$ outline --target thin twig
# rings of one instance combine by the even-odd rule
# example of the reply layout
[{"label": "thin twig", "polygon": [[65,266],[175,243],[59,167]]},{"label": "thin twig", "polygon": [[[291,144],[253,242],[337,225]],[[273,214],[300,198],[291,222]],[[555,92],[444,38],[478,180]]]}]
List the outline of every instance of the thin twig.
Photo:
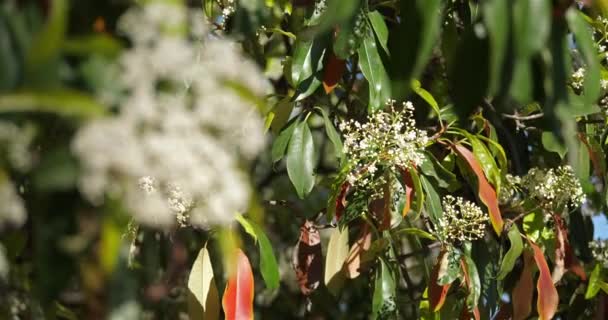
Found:
[{"label": "thin twig", "polygon": [[541,112],[541,113],[534,114],[526,116],[524,116],[516,114],[502,114],[502,117],[521,121],[525,121],[538,119],[543,117],[544,115],[545,114]]}]

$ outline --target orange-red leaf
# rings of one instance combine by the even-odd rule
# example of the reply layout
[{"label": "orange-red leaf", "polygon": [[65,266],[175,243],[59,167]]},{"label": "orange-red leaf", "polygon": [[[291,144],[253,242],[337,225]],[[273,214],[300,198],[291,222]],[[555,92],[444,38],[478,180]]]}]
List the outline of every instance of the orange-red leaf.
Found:
[{"label": "orange-red leaf", "polygon": [[521,273],[520,278],[513,290],[511,295],[513,307],[513,320],[519,320],[526,319],[531,312],[532,309],[531,304],[533,297],[534,290],[533,285],[533,277],[534,273],[533,256],[527,249],[523,253],[524,266]]},{"label": "orange-red leaf", "polygon": [[347,258],[345,262],[345,266],[346,272],[348,278],[353,279],[360,275],[361,259],[361,255],[365,252],[369,250],[371,246],[371,240],[372,236],[371,234],[369,225],[366,223],[364,223],[361,229],[358,240],[353,244],[351,248]]},{"label": "orange-red leaf", "polygon": [[428,293],[430,308],[433,312],[435,312],[441,309],[444,303],[451,284],[444,285],[440,285],[437,283],[442,260],[444,255],[448,253],[446,252],[448,251],[442,250],[438,257],[437,262],[432,271],[428,286]]},{"label": "orange-red leaf", "polygon": [[222,306],[225,314],[225,318],[231,320],[240,320],[253,319],[254,280],[252,270],[247,256],[239,249],[237,252],[237,257],[236,261],[237,265],[233,274],[229,276],[224,293],[222,301]]},{"label": "orange-red leaf", "polygon": [[414,192],[414,188],[413,183],[410,172],[409,170],[402,169],[401,171],[401,175],[404,183],[405,189],[405,194],[406,202],[403,209],[402,214],[404,218],[410,210],[412,201],[413,201]]},{"label": "orange-red leaf", "polygon": [[543,253],[539,247],[531,241],[528,241],[534,252],[534,259],[539,269],[540,273],[537,282],[537,289],[538,293],[537,304],[537,310],[540,320],[547,320],[552,319],[556,312],[559,301],[559,296],[551,278],[551,274]]},{"label": "orange-red leaf", "polygon": [[350,188],[350,183],[346,182],[344,183],[343,183],[340,189],[340,192],[337,197],[336,200],[335,206],[336,206],[335,214],[336,220],[339,220],[346,207],[346,196]]},{"label": "orange-red leaf", "polygon": [[478,195],[480,199],[486,206],[489,212],[492,225],[495,231],[499,236],[503,228],[503,220],[498,205],[498,201],[496,192],[487,179],[478,161],[470,150],[461,145],[453,145],[459,155],[465,160],[477,178],[478,182]]},{"label": "orange-red leaf", "polygon": [[345,69],[345,60],[340,59],[336,57],[332,52],[328,58],[326,65],[324,69],[323,84],[324,89],[327,94],[331,93],[338,83]]}]

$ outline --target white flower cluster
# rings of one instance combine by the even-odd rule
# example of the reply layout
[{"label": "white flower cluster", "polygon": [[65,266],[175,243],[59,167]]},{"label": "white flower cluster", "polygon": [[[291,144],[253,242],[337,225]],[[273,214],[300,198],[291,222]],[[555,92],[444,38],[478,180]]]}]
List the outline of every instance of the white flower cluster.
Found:
[{"label": "white flower cluster", "polygon": [[250,197],[249,181],[242,168],[258,154],[265,142],[262,119],[250,102],[235,90],[247,90],[254,95],[261,96],[269,92],[270,86],[254,64],[244,58],[236,44],[209,34],[201,10],[190,10],[171,1],[155,0],[128,11],[120,20],[121,29],[132,40],[133,46],[123,54],[120,61],[123,71],[121,80],[129,93],[122,103],[118,116],[93,121],[80,130],[73,144],[73,151],[81,160],[83,171],[80,182],[80,189],[92,202],[99,203],[107,196],[121,197],[128,208],[139,222],[150,225],[167,226],[174,224],[177,216],[180,224],[190,224],[201,227],[232,222],[237,211],[246,209]]},{"label": "white flower cluster", "polygon": [[521,185],[528,193],[528,194],[539,202],[541,206],[547,209],[558,209],[562,206],[566,205],[575,208],[582,204],[586,199],[579,181],[575,175],[572,169],[568,164],[554,169],[543,170],[538,168],[532,168],[526,175],[521,178]]},{"label": "white flower cluster", "polygon": [[482,238],[485,232],[486,225],[489,220],[489,216],[482,211],[481,208],[472,202],[465,200],[461,197],[455,197],[448,195],[442,199],[443,215],[434,227],[434,232],[439,240],[444,243],[453,245],[458,242],[472,241]]},{"label": "white flower cluster", "polygon": [[585,69],[581,67],[580,67],[572,74],[571,79],[571,86],[575,89],[580,90],[583,88],[585,73]]},{"label": "white flower cluster", "polygon": [[35,134],[35,129],[30,126],[26,126],[20,127],[11,122],[5,121],[0,121],[0,152],[2,156],[10,166],[22,172],[27,170],[33,165],[33,158],[30,150],[30,146]]},{"label": "white flower cluster", "polygon": [[591,249],[593,258],[599,263],[603,265],[604,267],[608,268],[608,240],[599,240],[599,239],[593,241],[589,243],[589,248]]},{"label": "white flower cluster", "polygon": [[394,169],[420,165],[424,159],[423,150],[428,142],[428,137],[426,131],[417,129],[413,114],[414,107],[411,102],[404,102],[402,111],[396,111],[394,107],[395,101],[391,100],[387,104],[386,111],[379,111],[370,115],[367,122],[362,124],[354,120],[341,122],[339,127],[344,135],[344,153],[351,162],[354,170],[347,177],[347,182],[356,187],[366,187],[376,178],[379,168]]},{"label": "white flower cluster", "polygon": [[0,181],[0,230],[8,226],[19,227],[26,221],[26,211],[23,200],[17,193],[17,191],[12,183],[9,180]]},{"label": "white flower cluster", "polygon": [[220,23],[220,27],[224,28],[227,21],[234,13],[236,10],[236,5],[235,0],[218,0],[218,3],[222,9],[222,17]]}]

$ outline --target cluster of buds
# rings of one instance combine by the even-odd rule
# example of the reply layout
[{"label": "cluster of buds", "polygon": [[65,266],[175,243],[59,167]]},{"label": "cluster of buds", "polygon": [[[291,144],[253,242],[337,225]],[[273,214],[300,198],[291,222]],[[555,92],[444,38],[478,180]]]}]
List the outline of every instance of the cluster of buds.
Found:
[{"label": "cluster of buds", "polygon": [[521,187],[528,192],[530,196],[538,201],[541,207],[552,210],[559,209],[566,205],[575,208],[579,206],[584,202],[585,198],[582,188],[571,167],[567,165],[552,169],[544,170],[536,168],[532,168],[525,176],[521,178]]},{"label": "cluster of buds", "polygon": [[459,242],[472,241],[482,238],[485,232],[486,225],[489,220],[489,216],[482,211],[481,208],[472,202],[465,200],[461,197],[455,197],[448,195],[443,198],[442,204],[443,206],[443,215],[434,227],[434,232],[437,238],[443,243],[452,245]]},{"label": "cluster of buds", "polygon": [[599,239],[593,241],[589,243],[589,247],[592,251],[592,255],[597,262],[601,264],[605,267],[608,267],[608,240],[599,240]]},{"label": "cluster of buds", "polygon": [[574,89],[578,90],[582,90],[584,82],[585,73],[585,69],[581,67],[580,66],[571,76],[571,85]]},{"label": "cluster of buds", "polygon": [[347,180],[353,187],[368,188],[382,173],[382,169],[395,170],[401,168],[420,165],[425,160],[422,152],[428,141],[427,133],[416,128],[413,113],[414,108],[411,102],[405,102],[401,111],[395,110],[395,100],[390,100],[387,104],[386,111],[379,111],[368,116],[368,121],[362,124],[355,120],[343,121],[339,127],[344,135],[344,154],[351,162],[353,171],[347,175]]},{"label": "cluster of buds", "polygon": [[165,186],[160,186],[156,179],[150,176],[144,176],[139,179],[138,184],[140,189],[149,197],[156,196],[160,196],[165,200],[168,207],[175,215],[178,223],[181,227],[189,226],[189,212],[192,208],[194,204],[193,200],[185,194],[183,190],[177,185],[170,183]]}]

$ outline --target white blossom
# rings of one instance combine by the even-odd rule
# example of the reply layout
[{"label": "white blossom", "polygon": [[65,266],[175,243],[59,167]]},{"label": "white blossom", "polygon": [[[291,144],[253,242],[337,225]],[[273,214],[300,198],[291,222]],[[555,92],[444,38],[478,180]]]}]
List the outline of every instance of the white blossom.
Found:
[{"label": "white blossom", "polygon": [[235,86],[257,96],[268,94],[270,86],[256,66],[244,58],[236,44],[227,40],[205,35],[209,28],[198,25],[188,33],[187,21],[197,17],[202,18],[200,11],[188,10],[175,4],[153,2],[142,7],[129,10],[118,23],[134,45],[121,56],[120,65],[123,71],[120,81],[129,93],[121,104],[117,116],[93,121],[80,130],[73,144],[73,151],[80,158],[84,172],[80,181],[80,189],[92,203],[100,203],[108,196],[120,197],[139,222],[155,226],[169,226],[177,222],[181,225],[191,224],[202,227],[232,222],[236,213],[246,209],[250,195],[249,180],[242,168],[255,157],[265,144],[263,122],[253,105],[236,91]]},{"label": "white blossom", "polygon": [[18,194],[13,184],[9,180],[0,181],[0,230],[8,226],[19,227],[23,225],[26,219],[26,212],[23,200]]},{"label": "white blossom", "polygon": [[443,214],[433,229],[438,239],[443,242],[449,244],[453,244],[457,242],[472,241],[483,237],[486,225],[489,220],[489,216],[482,211],[480,207],[475,204],[460,197],[455,197],[448,195],[443,198],[442,204],[443,208]]}]

